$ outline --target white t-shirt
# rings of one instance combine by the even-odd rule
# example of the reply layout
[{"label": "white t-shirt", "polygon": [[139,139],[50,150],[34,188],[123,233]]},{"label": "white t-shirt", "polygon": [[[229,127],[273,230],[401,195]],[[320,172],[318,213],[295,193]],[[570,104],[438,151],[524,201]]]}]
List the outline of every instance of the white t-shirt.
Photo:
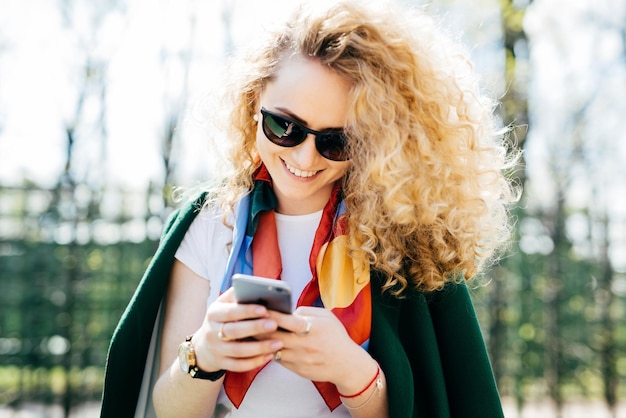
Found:
[{"label": "white t-shirt", "polygon": [[[229,411],[226,417],[248,418],[351,417],[346,408],[342,405],[331,412],[311,381],[297,375],[276,362],[270,362],[256,377],[248,391],[239,409],[234,408],[222,388],[218,400],[218,409]],[[207,304],[211,304],[219,295],[228,256],[227,244],[232,241],[232,231],[222,223],[221,216],[216,209],[204,209],[192,223],[176,254],[176,258],[201,277],[209,280],[211,289]],[[323,211],[310,214],[294,216],[275,213],[282,267],[281,279],[291,286],[294,297],[292,302],[294,309],[302,290],[311,279],[311,271],[309,265],[309,257],[315,233]]]}]

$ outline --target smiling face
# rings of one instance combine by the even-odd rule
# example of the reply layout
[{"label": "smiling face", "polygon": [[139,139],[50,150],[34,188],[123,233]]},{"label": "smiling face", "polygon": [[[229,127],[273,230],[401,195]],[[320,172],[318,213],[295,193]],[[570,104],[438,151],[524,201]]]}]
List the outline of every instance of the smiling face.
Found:
[{"label": "smiling face", "polygon": [[[265,87],[261,94],[259,106],[271,112],[299,122],[311,129],[319,131],[343,127],[346,121],[350,86],[345,79],[313,59],[308,59],[300,55],[294,55],[281,62],[274,78]],[[274,145],[265,135],[261,125],[262,119],[259,111],[259,121],[256,138],[256,144],[259,155],[270,173],[278,203],[277,212],[292,215],[311,213],[322,209],[329,199],[334,183],[344,175],[350,166],[350,161],[332,161],[321,156],[316,148],[314,135],[309,134],[303,143],[291,148]]]}]

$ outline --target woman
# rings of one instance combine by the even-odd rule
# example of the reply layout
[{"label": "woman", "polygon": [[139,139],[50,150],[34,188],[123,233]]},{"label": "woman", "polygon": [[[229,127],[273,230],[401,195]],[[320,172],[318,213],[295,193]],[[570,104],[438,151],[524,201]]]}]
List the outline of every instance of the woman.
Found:
[{"label": "woman", "polygon": [[[234,95],[234,107],[230,115],[232,172],[222,185],[176,214],[166,231],[160,247],[114,335],[109,355],[102,411],[103,416],[146,412],[137,406],[152,400],[157,416],[311,417],[500,417],[503,411],[464,280],[476,274],[507,236],[506,206],[513,198],[502,172],[506,162],[491,114],[491,103],[479,94],[469,63],[426,17],[390,7],[376,10],[346,0],[323,10],[301,7],[276,34],[250,57]],[[233,273],[254,274],[288,282],[294,291],[296,312],[287,315],[258,305],[236,303],[230,285]],[[156,382],[152,385],[150,363],[146,358],[154,358]],[[162,297],[163,304],[154,333],[150,333]]]}]

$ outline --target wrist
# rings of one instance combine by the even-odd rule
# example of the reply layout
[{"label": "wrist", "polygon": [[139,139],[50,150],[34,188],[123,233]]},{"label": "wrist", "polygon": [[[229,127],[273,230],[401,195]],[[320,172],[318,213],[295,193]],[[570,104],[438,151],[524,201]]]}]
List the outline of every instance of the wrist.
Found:
[{"label": "wrist", "polygon": [[213,366],[211,362],[207,360],[207,352],[206,341],[203,336],[202,337],[201,329],[186,338],[190,338],[189,341],[193,346],[195,351],[196,360],[195,365],[201,369],[209,372],[218,370],[218,367]]},{"label": "wrist", "polygon": [[376,373],[371,381],[368,382],[366,386],[361,389],[360,391],[353,394],[344,394],[339,391],[339,396],[341,397],[341,401],[346,408],[351,411],[354,410],[358,410],[367,406],[376,396],[380,398],[383,393],[384,383],[383,384],[384,378],[380,365],[376,362]]},{"label": "wrist", "polygon": [[226,372],[223,370],[203,370],[199,367],[196,354],[196,351],[192,341],[192,336],[188,336],[185,341],[180,344],[178,352],[178,361],[182,372],[194,378],[216,381],[222,377]]},{"label": "wrist", "polygon": [[357,375],[351,373],[349,377],[346,379],[345,384],[337,384],[336,386],[340,397],[348,399],[357,397],[367,391],[375,382],[378,377],[380,377],[381,370],[378,363],[368,355],[369,359],[367,367],[362,364],[355,366],[350,370],[358,370],[362,372]]}]

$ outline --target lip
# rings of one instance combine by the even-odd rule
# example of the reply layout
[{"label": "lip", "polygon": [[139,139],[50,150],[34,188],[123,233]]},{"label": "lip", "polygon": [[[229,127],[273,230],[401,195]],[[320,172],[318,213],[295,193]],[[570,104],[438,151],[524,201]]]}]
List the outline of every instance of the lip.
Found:
[{"label": "lip", "polygon": [[298,169],[292,166],[284,160],[281,160],[286,171],[293,177],[299,180],[304,180],[304,181],[312,179],[318,176],[318,174],[323,170],[307,171]]}]

